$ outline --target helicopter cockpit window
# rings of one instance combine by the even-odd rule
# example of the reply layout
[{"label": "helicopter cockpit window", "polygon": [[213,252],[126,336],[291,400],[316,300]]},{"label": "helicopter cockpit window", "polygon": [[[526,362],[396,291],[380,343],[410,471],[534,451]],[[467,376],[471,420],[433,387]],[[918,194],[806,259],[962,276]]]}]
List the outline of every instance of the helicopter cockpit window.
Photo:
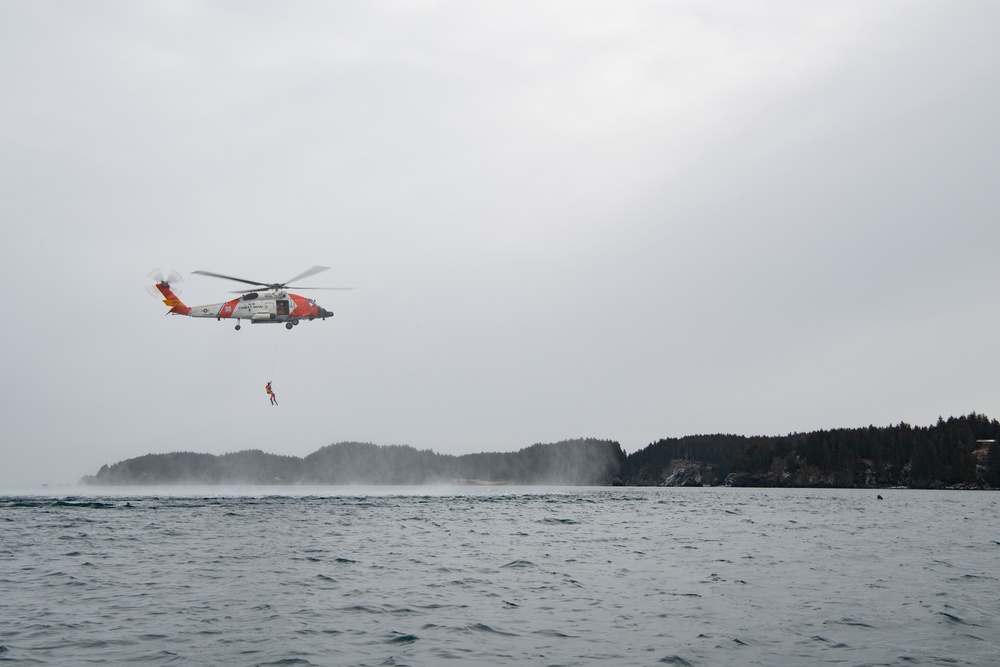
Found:
[{"label": "helicopter cockpit window", "polygon": [[250,292],[252,293],[244,294],[243,299],[248,301],[250,300],[257,299],[259,295],[259,294],[255,292]]}]

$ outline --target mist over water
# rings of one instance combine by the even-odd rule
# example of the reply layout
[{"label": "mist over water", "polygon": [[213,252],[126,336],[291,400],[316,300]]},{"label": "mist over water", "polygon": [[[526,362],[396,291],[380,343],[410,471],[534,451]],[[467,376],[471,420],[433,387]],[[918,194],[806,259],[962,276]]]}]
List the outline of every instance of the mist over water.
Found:
[{"label": "mist over water", "polygon": [[473,665],[582,665],[855,664],[978,665],[990,663],[1000,651],[1000,496],[990,492],[879,491],[803,489],[446,487],[298,487],[87,489],[74,497],[43,490],[0,497],[1,660],[15,664],[67,665],[103,661],[115,664]]}]

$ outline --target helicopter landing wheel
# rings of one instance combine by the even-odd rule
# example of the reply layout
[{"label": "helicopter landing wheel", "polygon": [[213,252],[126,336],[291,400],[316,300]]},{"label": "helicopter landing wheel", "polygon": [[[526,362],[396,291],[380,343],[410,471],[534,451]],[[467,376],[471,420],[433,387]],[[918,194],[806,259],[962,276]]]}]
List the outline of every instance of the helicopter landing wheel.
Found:
[{"label": "helicopter landing wheel", "polygon": [[235,330],[238,331],[241,329],[241,325],[240,324],[236,324],[238,325],[235,325]]},{"label": "helicopter landing wheel", "polygon": [[291,322],[286,322],[285,325],[286,329],[287,329],[291,330],[293,327],[293,323]]}]

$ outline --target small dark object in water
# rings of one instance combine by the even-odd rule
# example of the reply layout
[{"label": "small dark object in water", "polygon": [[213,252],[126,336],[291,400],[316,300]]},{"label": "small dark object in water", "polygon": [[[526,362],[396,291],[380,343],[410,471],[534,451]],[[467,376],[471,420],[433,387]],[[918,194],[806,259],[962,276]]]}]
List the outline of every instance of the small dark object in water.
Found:
[{"label": "small dark object in water", "polygon": [[877,499],[879,500],[883,500],[883,497],[881,495],[877,495]]}]

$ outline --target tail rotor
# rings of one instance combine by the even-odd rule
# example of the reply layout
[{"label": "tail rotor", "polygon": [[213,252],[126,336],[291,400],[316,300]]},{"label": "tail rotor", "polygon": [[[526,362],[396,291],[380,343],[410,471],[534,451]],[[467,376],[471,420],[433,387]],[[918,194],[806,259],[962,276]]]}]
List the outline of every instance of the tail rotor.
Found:
[{"label": "tail rotor", "polygon": [[[157,284],[162,284],[171,289],[175,294],[179,294],[181,291],[175,284],[183,282],[183,278],[180,273],[174,270],[155,269],[147,276]],[[160,292],[155,285],[147,285],[146,289],[150,295],[158,299],[162,298]]]}]

